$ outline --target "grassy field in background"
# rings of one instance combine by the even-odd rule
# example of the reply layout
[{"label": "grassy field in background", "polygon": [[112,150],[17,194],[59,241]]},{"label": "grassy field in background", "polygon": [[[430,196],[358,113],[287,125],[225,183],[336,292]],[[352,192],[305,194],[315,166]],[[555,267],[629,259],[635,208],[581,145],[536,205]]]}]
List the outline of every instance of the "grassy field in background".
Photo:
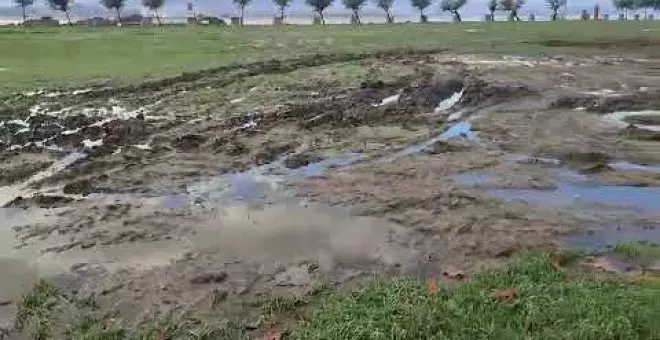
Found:
[{"label": "grassy field in background", "polygon": [[226,64],[317,53],[363,52],[401,48],[445,48],[457,53],[509,53],[522,54],[609,51],[643,49],[647,52],[660,42],[660,21],[596,22],[565,21],[561,22],[499,22],[493,23],[368,25],[357,27],[345,25],[324,26],[248,27],[201,27],[103,28],[96,29],[75,27],[22,29],[18,28],[0,28],[0,94],[41,87],[74,86],[112,82],[138,82],[146,78],[161,77]]}]

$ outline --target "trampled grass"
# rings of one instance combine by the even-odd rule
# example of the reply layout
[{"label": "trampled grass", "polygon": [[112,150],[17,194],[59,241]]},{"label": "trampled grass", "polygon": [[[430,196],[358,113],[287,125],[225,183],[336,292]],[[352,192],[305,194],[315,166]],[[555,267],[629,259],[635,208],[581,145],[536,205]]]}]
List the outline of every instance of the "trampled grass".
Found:
[{"label": "trampled grass", "polygon": [[511,22],[418,25],[412,24],[349,26],[325,26],[245,27],[186,27],[120,28],[36,28],[30,29],[0,28],[0,90],[0,94],[20,90],[42,87],[71,86],[84,86],[88,84],[138,82],[147,78],[162,77],[215,66],[275,58],[285,58],[313,53],[363,52],[404,48],[444,48],[457,53],[509,53],[522,54],[576,52],[591,53],[595,50],[656,50],[660,36],[660,21],[618,22]]}]

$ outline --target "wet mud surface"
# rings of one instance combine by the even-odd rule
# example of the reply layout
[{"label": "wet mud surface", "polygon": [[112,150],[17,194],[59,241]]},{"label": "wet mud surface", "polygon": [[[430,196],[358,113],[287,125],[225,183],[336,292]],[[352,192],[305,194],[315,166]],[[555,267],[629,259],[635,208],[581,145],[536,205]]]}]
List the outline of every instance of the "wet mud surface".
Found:
[{"label": "wet mud surface", "polygon": [[137,323],[161,314],[199,318],[240,313],[251,330],[260,329],[261,314],[245,302],[283,295],[306,296],[320,287],[347,287],[377,275],[441,275],[448,266],[465,271],[500,265],[517,253],[530,250],[580,247],[596,250],[624,241],[660,242],[660,122],[659,60],[610,57],[583,59],[566,56],[526,58],[451,55],[425,52],[255,64],[178,77],[128,89],[82,89],[71,92],[19,94],[7,100],[20,114],[0,122],[0,271],[16,274],[0,277],[0,326],[9,329],[18,298],[40,277],[48,278],[69,294],[97,299],[103,311]]}]

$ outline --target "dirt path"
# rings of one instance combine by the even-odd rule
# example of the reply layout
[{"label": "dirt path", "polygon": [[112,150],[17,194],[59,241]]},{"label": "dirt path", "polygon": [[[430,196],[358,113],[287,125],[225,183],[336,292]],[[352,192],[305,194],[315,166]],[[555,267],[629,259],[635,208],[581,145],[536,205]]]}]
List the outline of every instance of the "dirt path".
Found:
[{"label": "dirt path", "polygon": [[267,323],[261,309],[246,307],[246,302],[276,296],[305,296],[323,287],[348,287],[374,275],[433,275],[499,265],[521,251],[579,246],[600,249],[621,240],[659,241],[660,205],[660,134],[655,116],[660,108],[660,61],[606,57],[583,59],[567,57],[518,58],[411,53],[276,64],[275,72],[264,72],[266,65],[216,71],[133,90],[109,89],[29,97],[33,104],[25,118],[0,123],[0,201],[0,270],[17,274],[1,280],[0,317],[8,329],[19,297],[39,277],[48,277],[62,289],[80,297],[95,296],[104,311],[114,311],[127,320],[139,322],[161,314],[201,318],[241,310],[242,327],[259,330]]}]

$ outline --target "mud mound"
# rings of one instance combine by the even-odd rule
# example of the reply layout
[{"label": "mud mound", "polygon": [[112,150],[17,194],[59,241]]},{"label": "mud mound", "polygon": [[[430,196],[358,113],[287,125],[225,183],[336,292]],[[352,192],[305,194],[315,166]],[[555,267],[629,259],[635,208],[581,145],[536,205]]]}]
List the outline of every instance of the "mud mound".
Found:
[{"label": "mud mound", "polygon": [[431,112],[443,101],[461,90],[463,86],[463,80],[453,75],[438,75],[427,72],[412,79],[407,78],[397,82],[386,84],[380,83],[375,87],[369,87],[334,95],[320,100],[290,105],[284,116],[296,119],[300,125],[307,128],[325,125],[337,126],[354,126],[372,123],[400,122],[404,120],[409,123],[425,119],[421,114]]},{"label": "mud mound", "polygon": [[460,102],[461,107],[472,106],[485,106],[497,104],[497,103],[522,97],[538,92],[524,84],[512,81],[489,80],[471,76],[465,79],[465,85],[462,98]]},{"label": "mud mound", "polygon": [[652,131],[644,129],[639,129],[633,125],[629,125],[626,129],[621,130],[620,135],[627,138],[645,141],[655,141],[660,142],[660,131]]},{"label": "mud mound", "polygon": [[619,111],[634,111],[651,110],[660,107],[660,100],[657,93],[644,92],[640,93],[618,94],[614,96],[577,95],[562,96],[556,99],[551,103],[550,108],[569,109],[583,109],[591,112],[602,113],[609,113]]}]

